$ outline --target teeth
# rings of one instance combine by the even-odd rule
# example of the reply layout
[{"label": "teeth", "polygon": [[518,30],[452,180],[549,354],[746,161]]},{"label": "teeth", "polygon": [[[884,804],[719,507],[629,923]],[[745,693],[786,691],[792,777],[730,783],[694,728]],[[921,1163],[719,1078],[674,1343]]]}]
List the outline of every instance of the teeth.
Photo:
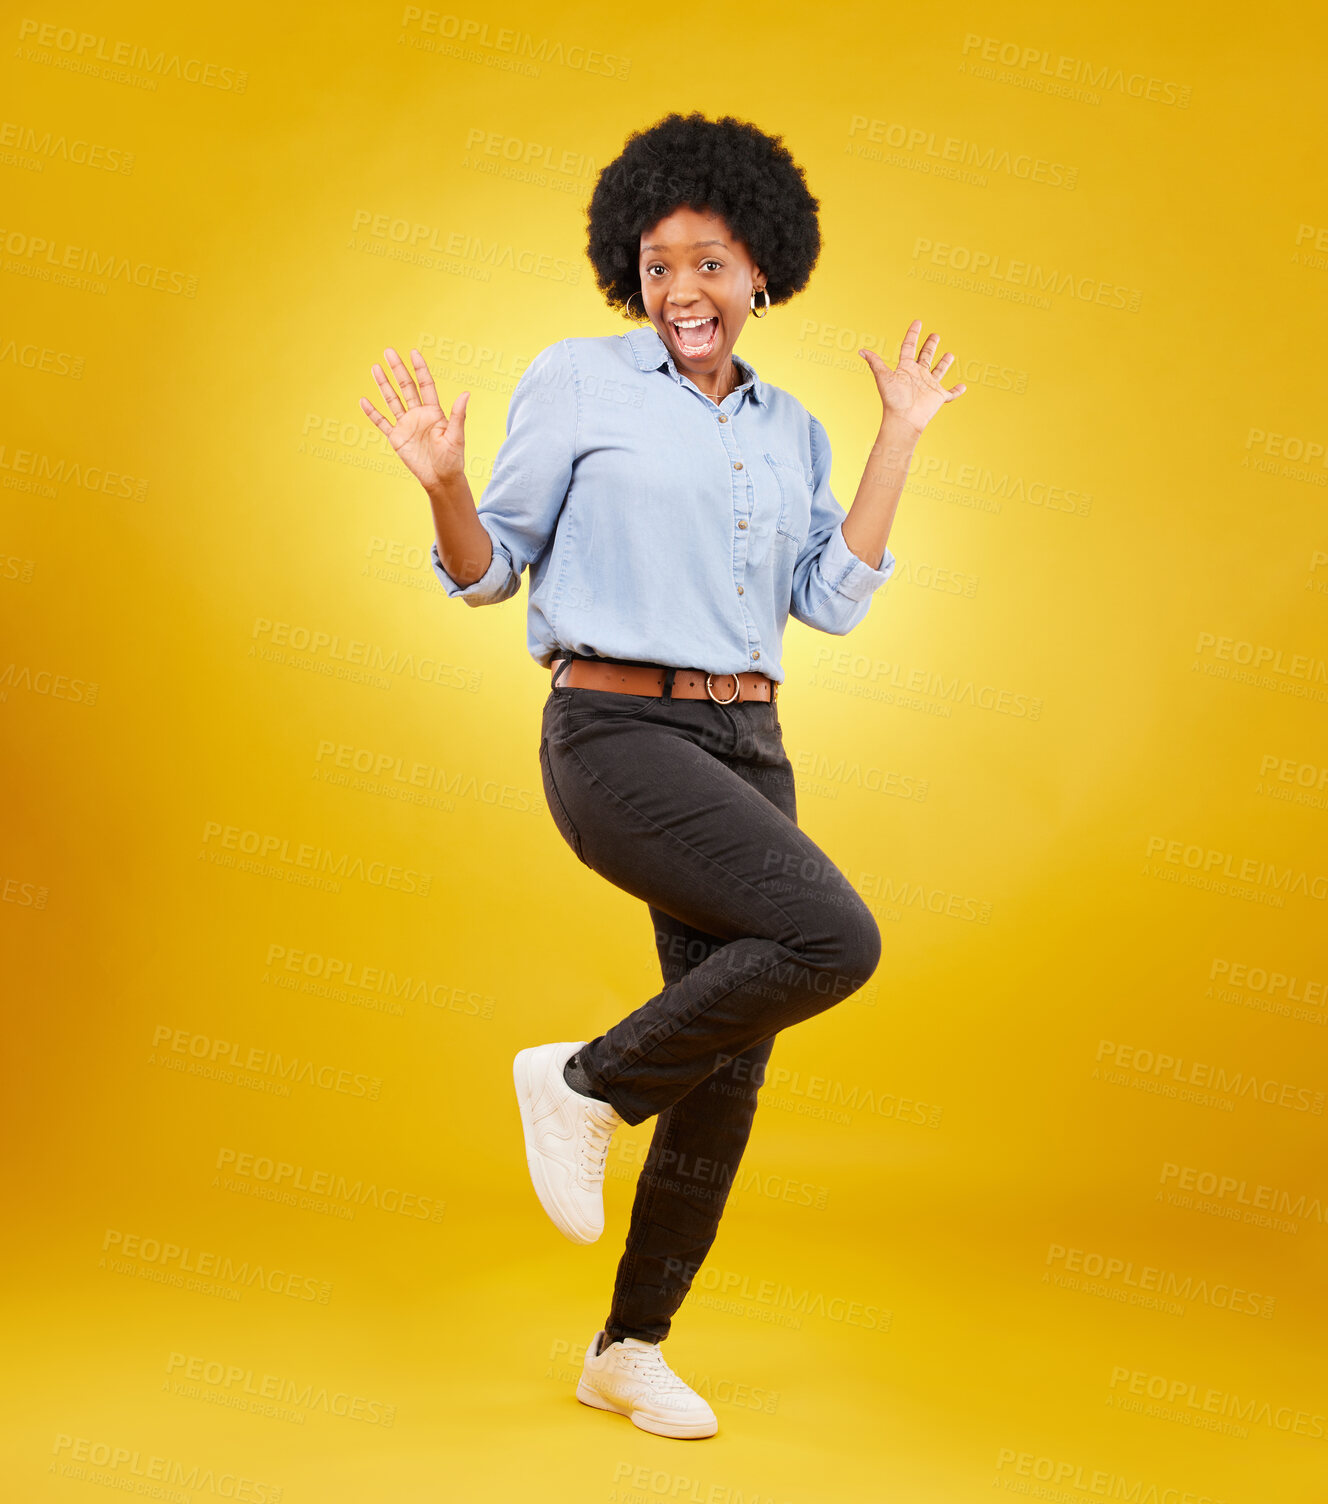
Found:
[{"label": "teeth", "polygon": [[710,322],[711,318],[698,319],[680,320],[674,320],[675,327],[680,328],[693,328]]}]

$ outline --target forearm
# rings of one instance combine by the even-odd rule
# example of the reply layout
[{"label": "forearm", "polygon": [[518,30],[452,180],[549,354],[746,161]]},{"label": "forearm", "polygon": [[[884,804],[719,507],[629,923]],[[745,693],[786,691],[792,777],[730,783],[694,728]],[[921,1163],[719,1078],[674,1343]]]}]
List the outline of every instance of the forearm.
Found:
[{"label": "forearm", "polygon": [[489,534],[478,518],[475,502],[467,479],[463,474],[428,491],[433,516],[438,549],[443,568],[461,586],[472,584],[486,572],[492,559],[492,544]]},{"label": "forearm", "polygon": [[883,423],[873,444],[856,495],[843,523],[843,536],[850,549],[874,569],[880,567],[919,433],[907,422],[887,420]]}]

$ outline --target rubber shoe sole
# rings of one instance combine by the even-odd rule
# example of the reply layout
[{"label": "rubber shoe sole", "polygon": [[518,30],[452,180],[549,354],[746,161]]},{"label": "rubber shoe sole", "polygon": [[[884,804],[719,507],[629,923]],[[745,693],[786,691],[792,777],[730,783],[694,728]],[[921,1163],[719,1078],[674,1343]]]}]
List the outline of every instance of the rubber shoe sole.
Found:
[{"label": "rubber shoe sole", "polygon": [[576,1397],[582,1403],[597,1409],[629,1418],[634,1425],[647,1432],[674,1439],[699,1439],[716,1435],[718,1428],[717,1421],[701,1422],[691,1424],[667,1421],[635,1410],[624,1409],[614,1404],[601,1395],[582,1378],[577,1382]]}]

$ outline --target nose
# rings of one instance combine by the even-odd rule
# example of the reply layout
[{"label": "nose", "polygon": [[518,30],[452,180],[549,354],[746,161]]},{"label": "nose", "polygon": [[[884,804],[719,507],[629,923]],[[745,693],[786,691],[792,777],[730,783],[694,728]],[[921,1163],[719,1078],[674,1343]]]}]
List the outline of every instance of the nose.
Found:
[{"label": "nose", "polygon": [[692,306],[698,299],[700,295],[694,288],[688,273],[684,271],[674,278],[668,292],[667,301],[669,305],[682,309]]}]

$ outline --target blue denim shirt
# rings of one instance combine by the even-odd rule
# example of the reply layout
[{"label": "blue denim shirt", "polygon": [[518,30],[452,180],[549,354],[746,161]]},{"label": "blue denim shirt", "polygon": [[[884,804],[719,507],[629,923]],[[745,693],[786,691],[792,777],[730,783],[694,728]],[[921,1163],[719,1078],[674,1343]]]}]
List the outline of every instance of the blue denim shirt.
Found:
[{"label": "blue denim shirt", "polygon": [[446,592],[476,606],[499,602],[518,592],[522,569],[530,568],[527,632],[530,654],[545,667],[560,650],[726,673],[755,669],[782,683],[782,638],[788,615],[824,632],[844,635],[860,622],[896,564],[888,548],[877,570],[853,553],[842,536],[844,512],[830,489],[831,449],[823,425],[787,392],[762,381],[745,361],[739,363],[740,385],[718,405],[677,369],[655,328],[645,325],[622,335],[564,339],[542,350],[522,374],[510,401],[506,433],[477,513],[493,543],[493,559],[481,578],[462,588],[443,568],[435,540],[431,563]]}]

